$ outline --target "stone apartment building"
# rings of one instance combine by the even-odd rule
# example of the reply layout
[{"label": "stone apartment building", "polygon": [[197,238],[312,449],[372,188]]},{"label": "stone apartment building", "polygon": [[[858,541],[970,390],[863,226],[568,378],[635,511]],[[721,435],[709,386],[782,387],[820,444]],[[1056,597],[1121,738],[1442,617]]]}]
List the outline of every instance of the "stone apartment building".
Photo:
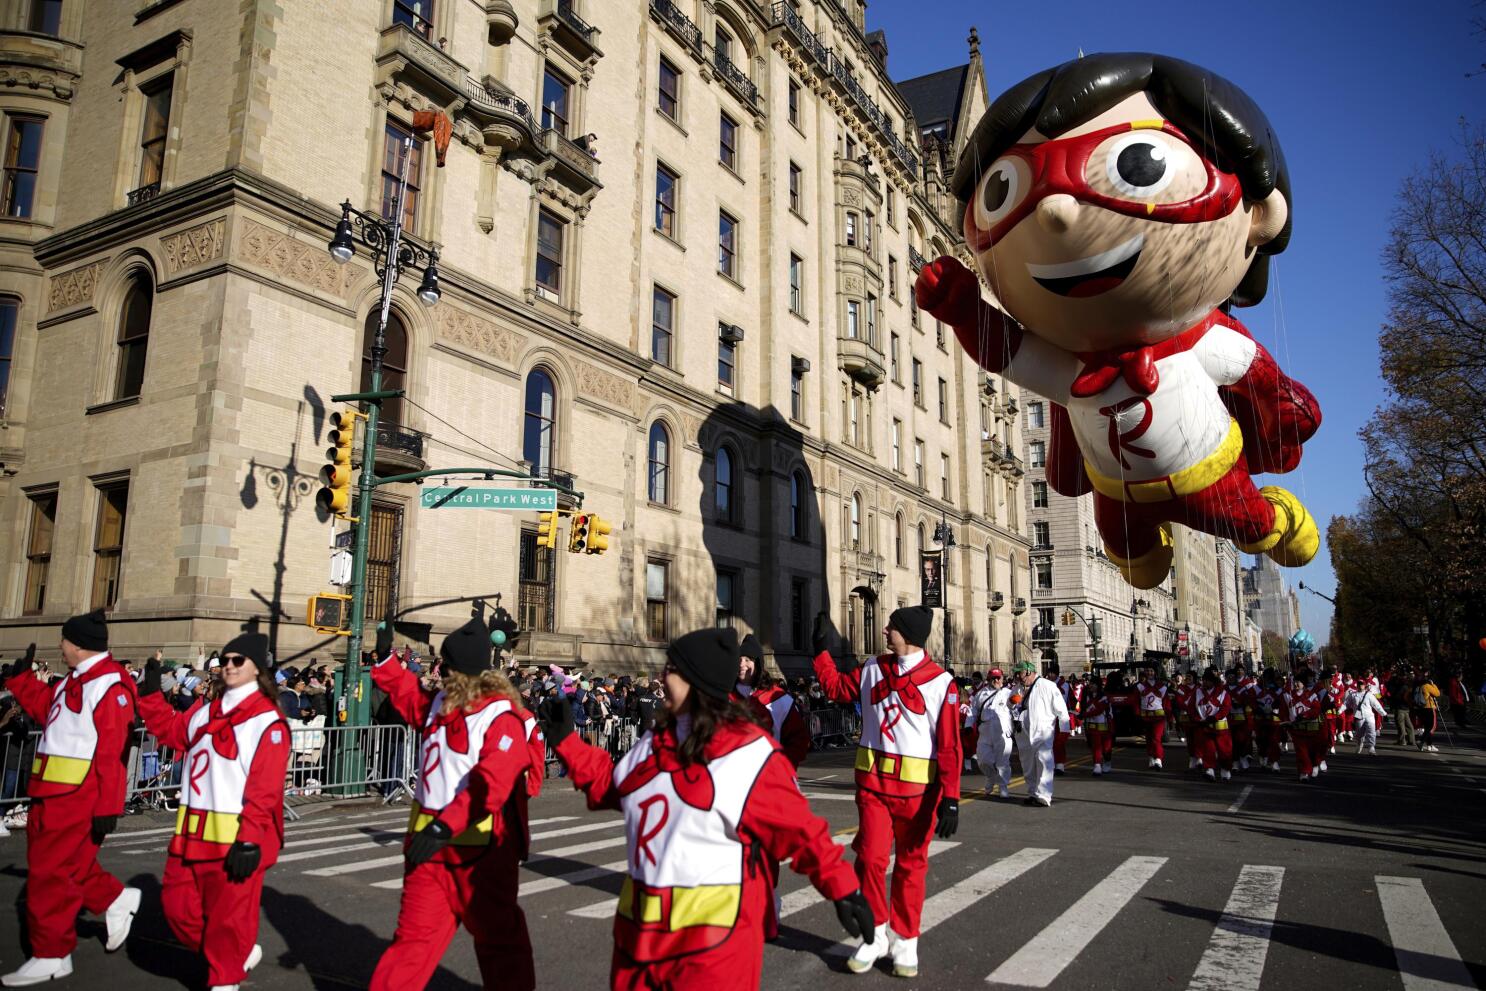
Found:
[{"label": "stone apartment building", "polygon": [[[956,538],[946,568],[947,614],[929,647],[958,661],[1003,655],[1020,634],[1028,567],[1015,389],[980,373],[910,297],[917,264],[962,249],[947,174],[986,97],[975,39],[951,100],[942,84],[896,87],[888,76],[886,39],[865,33],[865,5],[855,0],[762,4],[746,0],[241,0],[0,0],[0,101],[5,147],[0,247],[0,655],[34,640],[53,656],[61,618],[96,604],[108,608],[121,655],[192,656],[254,619],[268,626],[280,658],[330,658],[344,646],[304,626],[305,598],[324,590],[335,523],[314,505],[332,398],[365,382],[379,287],[366,246],[340,265],[325,250],[344,201],[387,217],[414,111],[443,110],[454,124],[445,167],[415,139],[404,218],[413,242],[440,250],[441,301],[420,305],[411,271],[394,290],[385,382],[407,393],[383,407],[378,473],[483,464],[565,481],[584,494],[583,508],[614,521],[613,549],[597,557],[538,547],[535,515],[420,506],[417,485],[379,486],[370,526],[369,618],[393,609],[404,637],[426,643],[464,620],[473,600],[510,610],[522,625],[521,656],[614,670],[655,668],[665,639],[698,625],[729,622],[754,631],[783,666],[805,665],[812,615],[827,607],[859,652],[877,649],[886,611],[918,597],[918,553],[941,520]],[[987,449],[976,428],[1003,439],[1006,451]],[[906,91],[937,117],[926,129]]]}]

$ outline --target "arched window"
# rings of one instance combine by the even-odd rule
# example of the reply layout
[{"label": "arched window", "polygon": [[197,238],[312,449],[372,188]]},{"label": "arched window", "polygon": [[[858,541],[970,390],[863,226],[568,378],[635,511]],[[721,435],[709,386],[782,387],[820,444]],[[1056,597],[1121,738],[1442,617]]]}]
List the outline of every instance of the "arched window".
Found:
[{"label": "arched window", "polygon": [[532,477],[550,478],[554,460],[556,429],[555,389],[550,375],[546,369],[539,367],[528,373],[525,398],[523,433],[523,459],[530,463]]},{"label": "arched window", "polygon": [[790,535],[792,539],[802,540],[806,539],[808,512],[806,500],[807,486],[803,472],[795,471],[790,476]]},{"label": "arched window", "polygon": [[726,446],[719,446],[715,454],[714,488],[715,510],[718,519],[725,522],[735,522],[735,507],[732,454]]},{"label": "arched window", "polygon": [[895,562],[897,566],[903,566],[904,562],[904,550],[903,543],[904,539],[903,526],[903,517],[901,513],[897,513],[894,519],[894,542]]},{"label": "arched window", "polygon": [[129,277],[121,308],[117,339],[118,356],[114,398],[121,399],[139,396],[142,389],[152,314],[154,288],[151,277],[143,271],[137,271]]},{"label": "arched window", "polygon": [[850,541],[853,549],[861,549],[861,516],[862,508],[860,495],[854,494],[850,504]]},{"label": "arched window", "polygon": [[[407,389],[408,347],[408,333],[400,317],[394,311],[389,313],[385,334],[386,351],[382,360],[380,389]],[[372,350],[380,311],[374,309],[368,316],[365,327],[359,391],[369,391],[371,387]],[[382,400],[380,419],[383,423],[404,424],[404,400],[400,398]]]},{"label": "arched window", "polygon": [[920,559],[926,547],[925,529],[923,523],[919,523],[916,528],[917,544],[917,549]]},{"label": "arched window", "polygon": [[671,447],[669,432],[663,423],[658,420],[653,423],[649,433],[648,450],[648,497],[651,502],[662,504],[669,504],[669,486]]}]

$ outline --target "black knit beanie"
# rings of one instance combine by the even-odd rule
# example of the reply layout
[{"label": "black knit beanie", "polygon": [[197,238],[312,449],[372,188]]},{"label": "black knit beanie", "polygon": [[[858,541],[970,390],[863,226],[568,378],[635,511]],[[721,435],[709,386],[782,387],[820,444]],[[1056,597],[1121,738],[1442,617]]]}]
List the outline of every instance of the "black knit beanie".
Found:
[{"label": "black knit beanie", "polygon": [[704,694],[719,699],[727,699],[737,681],[739,646],[736,631],[730,628],[706,628],[683,635],[672,642],[666,655],[687,682]]},{"label": "black knit beanie", "polygon": [[472,618],[468,623],[446,636],[442,644],[440,653],[448,669],[466,675],[477,676],[490,668],[492,649],[489,630],[484,622],[477,618]]},{"label": "black knit beanie", "polygon": [[261,672],[269,672],[268,656],[269,648],[269,639],[264,633],[245,632],[236,637],[225,645],[221,652],[222,656],[239,654],[251,660]]},{"label": "black knit beanie", "polygon": [[889,625],[900,633],[908,644],[915,646],[922,647],[926,644],[932,628],[933,618],[932,610],[922,605],[901,607],[890,614]]},{"label": "black knit beanie", "polygon": [[86,614],[73,616],[65,621],[62,628],[62,638],[82,649],[97,651],[105,651],[108,647],[108,632],[105,612],[100,608]]}]

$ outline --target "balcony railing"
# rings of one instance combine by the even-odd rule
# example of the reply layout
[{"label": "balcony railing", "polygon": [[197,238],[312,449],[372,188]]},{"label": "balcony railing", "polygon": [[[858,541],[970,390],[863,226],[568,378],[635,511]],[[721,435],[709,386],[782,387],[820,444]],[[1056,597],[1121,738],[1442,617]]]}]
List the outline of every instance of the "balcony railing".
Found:
[{"label": "balcony railing", "polygon": [[533,138],[540,133],[529,104],[515,96],[492,88],[473,78],[465,76],[462,87],[469,105],[477,112],[508,117],[523,125]]},{"label": "balcony railing", "polygon": [[131,207],[148,202],[158,196],[161,190],[161,181],[154,181],[127,193],[127,204]]},{"label": "balcony railing", "polygon": [[1027,602],[1025,598],[1018,597],[1013,600],[1012,609],[1013,614],[1018,615],[1025,613],[1027,606]]},{"label": "balcony railing", "polygon": [[569,28],[589,44],[593,44],[594,36],[596,29],[578,16],[573,7],[572,0],[556,0],[555,12],[558,18]]},{"label": "balcony railing", "polygon": [[992,592],[989,598],[989,606],[992,611],[996,611],[1003,607],[1005,603],[1005,597],[1003,592]]},{"label": "balcony railing", "polygon": [[927,263],[927,259],[914,248],[910,246],[908,252],[908,256],[910,268],[916,272],[922,269]]},{"label": "balcony railing", "polygon": [[751,108],[756,106],[758,98],[758,88],[742,70],[724,54],[717,52],[714,56],[714,63],[717,72],[729,89]]},{"label": "balcony railing", "polygon": [[424,454],[424,434],[392,422],[379,421],[377,428],[377,446],[379,458],[388,454],[396,454],[421,462]]},{"label": "balcony railing", "polygon": [[670,0],[650,0],[650,10],[672,35],[692,50],[693,54],[700,57],[702,52],[702,38],[700,28],[693,22]]}]

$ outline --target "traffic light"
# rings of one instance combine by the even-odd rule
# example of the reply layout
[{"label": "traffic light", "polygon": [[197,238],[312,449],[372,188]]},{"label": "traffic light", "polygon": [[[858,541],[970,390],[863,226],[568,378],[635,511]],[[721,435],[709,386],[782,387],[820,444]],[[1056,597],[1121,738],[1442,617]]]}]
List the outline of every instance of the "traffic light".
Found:
[{"label": "traffic light", "polygon": [[517,623],[504,609],[496,611],[489,622],[491,644],[496,648],[514,652],[520,633]]},{"label": "traffic light", "polygon": [[585,514],[575,514],[572,518],[570,532],[569,544],[568,548],[571,553],[584,553],[588,550],[589,530],[589,516]]},{"label": "traffic light", "polygon": [[557,514],[553,512],[544,512],[539,515],[539,523],[537,531],[537,544],[542,547],[553,548],[557,547],[558,531],[558,525]]},{"label": "traffic light", "polygon": [[608,535],[612,532],[613,525],[594,514],[587,517],[588,531],[586,552],[590,554],[602,554],[610,547]]},{"label": "traffic light", "polygon": [[365,417],[361,414],[349,411],[331,413],[330,422],[332,428],[328,435],[331,446],[327,452],[328,463],[321,469],[320,478],[323,484],[316,497],[317,504],[326,511],[345,519],[355,519],[350,514],[351,490],[351,461],[354,436],[354,426],[356,419]]},{"label": "traffic light", "polygon": [[314,629],[317,633],[335,635],[349,635],[352,604],[352,596],[343,594],[329,593],[311,595],[308,600],[307,617],[307,625]]}]

